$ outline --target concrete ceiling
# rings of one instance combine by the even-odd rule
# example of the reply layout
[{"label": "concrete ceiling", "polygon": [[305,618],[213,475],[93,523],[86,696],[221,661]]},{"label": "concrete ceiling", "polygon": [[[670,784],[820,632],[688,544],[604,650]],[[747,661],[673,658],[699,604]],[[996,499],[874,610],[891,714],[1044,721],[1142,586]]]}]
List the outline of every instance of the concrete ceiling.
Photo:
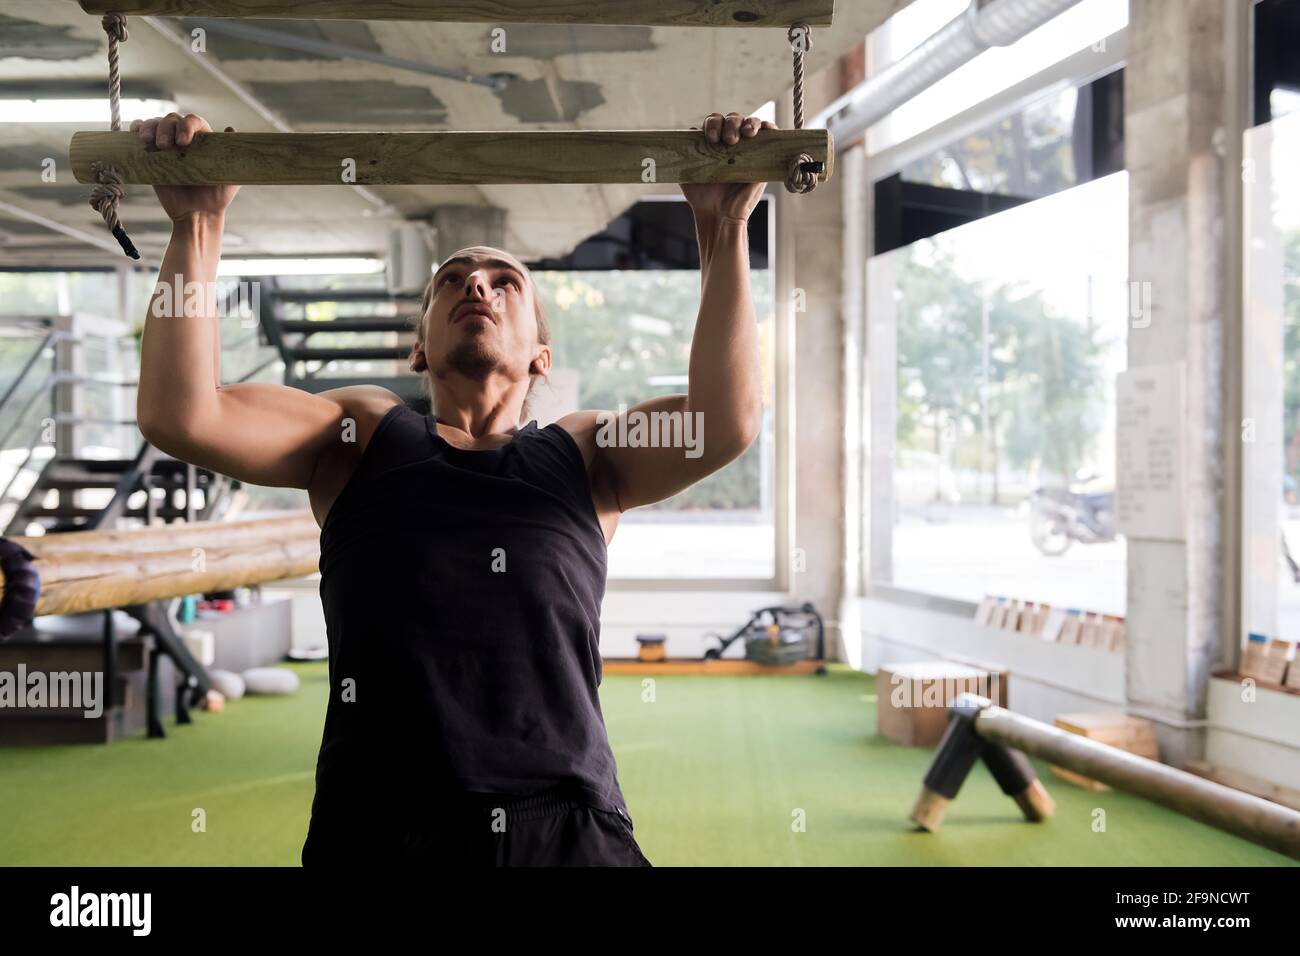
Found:
[{"label": "concrete ceiling", "polygon": [[[492,52],[492,25],[361,21],[245,21],[258,27],[481,76],[505,72],[513,77],[502,91],[393,66],[297,50],[207,30],[205,53],[191,52],[190,31],[204,21],[130,19],[130,39],[120,48],[125,97],[163,97],[207,118],[215,128],[270,132],[277,122],[296,131],[343,129],[474,129],[667,128],[696,126],[709,110],[752,110],[789,91],[790,51],[781,30],[505,25],[506,52]],[[506,245],[523,258],[561,255],[640,199],[676,191],[676,186],[591,186],[384,187],[361,191],[346,187],[244,187],[228,219],[227,255],[382,253],[395,218],[428,218],[441,205],[489,205],[506,209]],[[111,241],[88,202],[89,188],[75,183],[66,159],[73,126],[0,124],[0,266],[118,264],[124,257],[25,219],[15,209]],[[75,90],[100,97],[106,88],[106,42],[98,21],[70,0],[0,0],[0,98],[48,96]],[[839,0],[834,27],[816,29],[809,64],[812,70],[832,64],[908,0]],[[156,263],[170,228],[148,187],[130,187],[121,214],[146,263]],[[44,159],[56,160],[55,182],[42,180]],[[824,104],[809,102],[809,114]]]}]

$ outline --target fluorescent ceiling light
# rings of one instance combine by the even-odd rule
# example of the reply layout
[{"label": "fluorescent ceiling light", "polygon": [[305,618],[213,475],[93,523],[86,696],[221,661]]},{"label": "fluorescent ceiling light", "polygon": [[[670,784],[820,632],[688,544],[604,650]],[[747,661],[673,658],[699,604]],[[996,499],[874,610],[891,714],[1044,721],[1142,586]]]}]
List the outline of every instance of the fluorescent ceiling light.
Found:
[{"label": "fluorescent ceiling light", "polygon": [[[111,120],[108,100],[106,96],[93,98],[0,99],[0,123],[29,124],[95,124],[107,127]],[[124,125],[136,119],[146,119],[177,111],[177,105],[174,101],[155,99],[122,99],[121,104],[121,115]]]},{"label": "fluorescent ceiling light", "polygon": [[384,260],[376,258],[350,257],[313,258],[229,258],[220,260],[218,276],[282,276],[305,275],[359,275],[378,274],[385,271]]}]

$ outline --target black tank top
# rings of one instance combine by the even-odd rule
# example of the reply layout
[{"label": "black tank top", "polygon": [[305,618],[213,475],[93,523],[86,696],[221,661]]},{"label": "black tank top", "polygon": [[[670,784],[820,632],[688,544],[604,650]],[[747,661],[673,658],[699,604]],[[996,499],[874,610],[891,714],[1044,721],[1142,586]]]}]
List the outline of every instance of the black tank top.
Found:
[{"label": "black tank top", "polygon": [[555,424],[540,429],[531,421],[498,450],[458,450],[438,434],[435,417],[398,404],[383,416],[350,479],[327,515],[321,534],[320,587],[328,635],[330,696],[317,766],[313,830],[357,819],[356,814],[395,813],[469,792],[526,795],[560,785],[597,808],[626,812],[597,692],[603,674],[599,649],[599,617],[606,579],[606,545],[592,500],[582,454],[572,436]]}]

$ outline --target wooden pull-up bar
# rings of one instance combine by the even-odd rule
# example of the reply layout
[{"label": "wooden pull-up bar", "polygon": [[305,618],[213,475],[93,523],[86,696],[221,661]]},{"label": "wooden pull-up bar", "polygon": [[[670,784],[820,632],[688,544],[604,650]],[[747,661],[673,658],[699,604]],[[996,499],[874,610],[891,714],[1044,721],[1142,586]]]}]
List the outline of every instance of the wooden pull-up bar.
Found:
[{"label": "wooden pull-up bar", "polygon": [[377,20],[420,20],[442,22],[539,23],[711,27],[786,27],[798,20],[813,26],[831,25],[835,0],[80,0],[81,9],[94,14],[110,13],[229,18],[336,19]]},{"label": "wooden pull-up bar", "polygon": [[237,184],[254,185],[417,185],[783,182],[801,153],[819,165],[818,180],[830,177],[834,153],[829,132],[823,129],[787,130],[765,129],[735,145],[709,144],[701,130],[441,132],[199,133],[189,147],[147,151],[136,133],[119,132],[77,132],[69,147],[72,169],[79,183],[95,183],[91,163],[108,162],[120,172],[122,183],[157,185]]}]

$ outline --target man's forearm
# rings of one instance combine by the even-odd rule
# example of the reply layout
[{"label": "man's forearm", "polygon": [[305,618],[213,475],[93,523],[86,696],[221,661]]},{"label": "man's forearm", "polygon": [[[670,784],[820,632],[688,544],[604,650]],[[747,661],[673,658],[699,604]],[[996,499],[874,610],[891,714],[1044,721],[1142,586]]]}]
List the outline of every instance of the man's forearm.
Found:
[{"label": "man's forearm", "polygon": [[703,413],[706,454],[712,445],[722,452],[739,454],[755,437],[761,418],[762,403],[758,332],[750,290],[749,259],[747,223],[741,219],[722,217],[712,220],[697,221],[702,273],[701,305],[690,353],[688,403],[689,411]]},{"label": "man's forearm", "polygon": [[160,265],[158,283],[147,310],[142,346],[137,411],[142,428],[150,424],[162,429],[196,419],[220,383],[220,353],[215,288],[224,222],[224,216],[195,214],[174,223],[172,236]]}]

